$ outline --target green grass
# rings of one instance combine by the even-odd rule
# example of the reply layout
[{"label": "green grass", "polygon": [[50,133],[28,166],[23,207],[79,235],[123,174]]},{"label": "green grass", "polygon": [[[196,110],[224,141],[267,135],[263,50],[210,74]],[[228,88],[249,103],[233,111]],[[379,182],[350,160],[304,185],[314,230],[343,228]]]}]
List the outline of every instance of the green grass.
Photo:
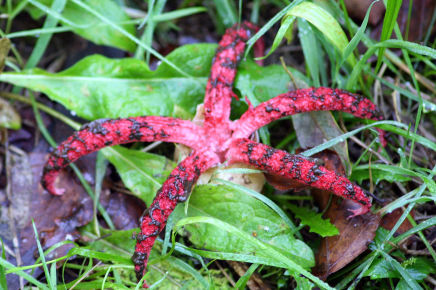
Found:
[{"label": "green grass", "polygon": [[[179,29],[177,22],[183,18],[200,16],[203,21],[213,21],[218,33],[243,18],[265,23],[248,42],[247,61],[241,64],[235,89],[255,105],[287,89],[290,77],[279,64],[258,69],[250,59],[251,46],[262,36],[272,39],[266,61],[281,48],[300,44],[305,69],[288,68],[298,86],[332,86],[363,93],[384,108],[389,120],[359,124],[357,119],[344,114],[312,114],[307,127],[324,131],[336,125],[336,133],[324,136],[329,140],[301,153],[307,157],[331,147],[338,151],[348,173],[366,189],[375,188],[375,194],[390,202],[374,206],[373,211],[384,215],[396,209],[404,210],[392,230],[379,229],[368,251],[323,282],[312,274],[313,254],[320,239],[308,240],[301,225],[286,205],[296,200],[313,209],[311,198],[290,193],[278,197],[268,185],[261,194],[227,181],[220,186],[208,185],[197,186],[188,203],[178,207],[170,219],[163,240],[158,239],[151,255],[149,271],[144,278],[156,289],[181,288],[245,288],[250,277],[256,273],[273,287],[281,289],[291,284],[306,289],[316,286],[323,289],[382,288],[430,289],[434,288],[436,253],[426,230],[436,225],[436,219],[425,214],[435,210],[436,185],[435,181],[436,131],[435,40],[428,29],[422,42],[414,43],[404,40],[396,22],[401,1],[388,1],[380,39],[372,39],[368,32],[369,10],[361,24],[356,24],[344,9],[343,1],[279,1],[210,1],[207,7],[200,6],[198,1],[184,1],[177,9],[170,11],[168,1],[150,0],[142,7],[123,7],[120,1],[40,0],[6,1],[0,12],[9,17],[1,23],[0,36],[10,38],[13,45],[0,81],[11,84],[2,86],[1,97],[32,106],[39,130],[51,146],[56,145],[41,118],[41,111],[76,129],[81,128],[79,123],[45,105],[41,96],[34,98],[35,92],[41,92],[85,119],[118,117],[110,114],[162,114],[185,118],[193,118],[197,103],[201,102],[215,45],[187,45],[165,57],[152,47],[157,41],[169,37],[168,30]],[[0,289],[5,289],[7,275],[17,275],[32,285],[42,289],[71,287],[93,289],[138,287],[130,258],[135,242],[130,239],[133,230],[117,231],[104,207],[97,202],[108,161],[116,168],[124,183],[135,195],[149,203],[174,164],[168,157],[127,148],[110,148],[99,153],[96,166],[96,187],[92,188],[74,164],[74,171],[94,202],[95,213],[92,224],[82,227],[79,233],[89,241],[75,244],[65,257],[47,258],[58,248],[72,242],[61,241],[47,249],[38,241],[38,228],[33,226],[39,257],[35,264],[16,266],[8,261],[3,242],[0,260]],[[64,32],[74,33],[97,44],[117,48],[131,53],[131,59],[113,60],[96,56],[79,60],[67,71],[51,74],[38,68],[43,58],[48,56],[56,38]],[[274,137],[273,128],[287,129],[282,121],[260,131],[261,138],[292,152],[297,147],[305,130],[296,126],[302,116],[293,116],[291,120],[296,128],[280,138]],[[252,263],[241,277],[228,269],[219,270],[214,260],[227,260]],[[428,255],[418,256],[398,248],[403,239],[412,235],[420,241],[419,245]],[[18,31],[14,28],[28,12],[41,27]],[[381,148],[374,127],[385,129],[391,138],[387,148]],[[34,42],[30,55],[20,49],[20,42],[27,38]],[[394,233],[406,219],[414,226],[398,236]],[[357,137],[364,144],[358,153],[347,148]],[[155,72],[147,69],[153,57],[163,62]],[[229,169],[218,173],[253,174],[249,169]],[[41,266],[44,274],[36,278],[27,271]],[[77,274],[72,281],[65,282],[65,271]],[[349,131],[342,134],[336,120],[340,121]],[[223,210],[220,206],[232,202],[232,210]],[[102,217],[110,229],[101,227],[98,217]],[[247,104],[240,102],[235,110],[243,111]],[[115,103],[125,111],[115,112]],[[365,46],[365,52],[359,52],[358,45]],[[83,91],[92,92],[85,99]],[[233,278],[228,280],[222,271]]]}]

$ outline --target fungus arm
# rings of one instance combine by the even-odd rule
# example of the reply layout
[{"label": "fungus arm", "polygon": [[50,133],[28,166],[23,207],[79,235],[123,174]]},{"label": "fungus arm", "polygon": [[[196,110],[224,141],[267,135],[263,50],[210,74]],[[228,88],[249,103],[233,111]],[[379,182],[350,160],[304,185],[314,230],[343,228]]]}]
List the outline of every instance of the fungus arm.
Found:
[{"label": "fungus arm", "polygon": [[195,125],[188,121],[166,117],[149,116],[145,117],[135,117],[124,119],[102,119],[94,121],[85,125],[66,140],[59,145],[51,154],[44,168],[42,180],[42,184],[51,194],[60,195],[64,190],[55,188],[54,183],[60,169],[75,161],[80,157],[109,146],[134,142],[144,142],[161,141],[181,143],[195,149],[201,147],[202,141],[200,137],[202,128]]},{"label": "fungus arm", "polygon": [[[273,121],[287,116],[305,112],[320,111],[327,111],[331,110],[347,112],[357,117],[366,119],[379,120],[383,119],[375,104],[363,97],[343,90],[321,87],[319,88],[313,88],[301,89],[282,94],[267,101],[262,103],[256,107],[245,112],[241,117],[234,125],[235,131],[233,135],[234,138],[247,138],[255,131]],[[380,140],[383,146],[387,146],[384,136],[384,131],[378,130],[380,134]]]},{"label": "fungus arm", "polygon": [[[243,56],[246,44],[244,43],[257,31],[257,27],[247,21],[239,25],[237,24],[227,30],[220,42],[212,64],[211,73],[206,88],[206,92],[204,104],[205,110],[205,127],[213,127],[219,124],[224,124],[229,121],[231,98],[234,94],[232,90],[238,64]],[[255,52],[258,54],[263,53],[263,41],[258,41],[255,45]]]},{"label": "fungus arm", "polygon": [[194,184],[202,173],[212,166],[219,162],[218,157],[212,153],[197,153],[194,151],[175,168],[159,190],[153,202],[144,215],[141,224],[141,233],[136,236],[137,242],[134,254],[132,258],[135,265],[135,272],[139,281],[145,273],[149,256],[155,240],[166,224],[168,217],[173,211],[176,205],[180,202],[184,202],[188,197]]},{"label": "fungus arm", "polygon": [[350,182],[347,178],[314,163],[303,156],[299,155],[290,154],[285,151],[275,149],[266,145],[255,142],[248,139],[237,139],[231,143],[226,157],[230,164],[238,162],[247,164],[271,174],[277,175],[294,180],[300,184],[328,191],[344,198],[352,200],[359,203],[362,207],[356,210],[352,211],[353,215],[351,217],[368,212],[371,206],[371,201],[366,192],[356,185]]}]

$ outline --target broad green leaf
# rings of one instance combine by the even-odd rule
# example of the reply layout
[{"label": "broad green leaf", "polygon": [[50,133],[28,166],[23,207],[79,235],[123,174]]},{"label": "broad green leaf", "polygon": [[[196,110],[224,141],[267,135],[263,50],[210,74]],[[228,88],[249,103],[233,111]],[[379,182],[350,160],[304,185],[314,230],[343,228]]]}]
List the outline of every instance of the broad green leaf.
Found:
[{"label": "broad green leaf", "polygon": [[[283,67],[277,65],[273,65],[262,67],[251,61],[247,61],[240,64],[235,82],[235,88],[239,90],[242,97],[249,96],[251,95],[255,100],[257,104],[253,104],[254,106],[262,102],[266,101],[280,94],[288,92],[288,84],[290,81],[289,75],[284,71]],[[299,72],[289,67],[296,79],[307,81],[307,78]]]},{"label": "broad green leaf", "polygon": [[291,272],[293,276],[300,275],[304,275],[323,289],[333,289],[326,283],[322,281],[317,277],[312,274],[283,253],[278,249],[270,244],[263,241],[254,236],[249,234],[235,226],[214,217],[204,216],[198,216],[194,217],[190,217],[180,220],[176,225],[176,227],[180,227],[194,224],[195,225],[203,224],[203,223],[212,225],[218,228],[219,230],[230,233],[235,237],[245,242],[246,245],[256,249],[256,255],[262,255],[279,263],[280,267],[285,267]]},{"label": "broad green leaf", "polygon": [[[294,238],[291,230],[283,220],[270,208],[260,201],[238,190],[227,186],[205,185],[201,185],[196,187],[189,201],[188,216],[193,217],[205,216],[212,217],[224,222],[232,225],[249,235],[254,237],[272,246],[278,251],[304,268],[312,267],[314,262],[313,254],[310,248],[303,242]],[[190,240],[198,247],[216,251],[251,254],[262,256],[261,252],[245,240],[228,232],[218,230],[217,228],[209,224],[186,225],[186,229],[190,232]]]},{"label": "broad green leaf", "polygon": [[111,148],[105,148],[101,151],[104,155],[116,168],[125,184],[133,194],[137,196],[146,202],[148,207],[151,203],[156,193],[171,171],[175,167],[175,163],[162,156],[140,151],[128,149],[120,146],[116,146]]},{"label": "broad green leaf", "polygon": [[219,183],[225,184],[226,185],[230,187],[228,188],[234,188],[237,190],[254,197],[261,201],[266,205],[270,207],[271,209],[275,211],[275,213],[281,217],[282,219],[289,227],[293,232],[298,232],[298,229],[281,208],[266,196],[258,192],[248,188],[244,187],[244,186],[227,181],[226,180],[218,179]]},{"label": "broad green leaf", "polygon": [[110,118],[149,115],[160,115],[187,118],[193,116],[196,105],[202,101],[207,77],[209,73],[211,59],[215,51],[216,45],[186,45],[172,52],[167,59],[175,62],[181,69],[194,76],[193,78],[184,77],[164,63],[155,71],[151,71],[144,62],[134,59],[109,59],[102,56],[96,55],[85,58],[63,72],[52,74],[39,69],[34,69],[16,73],[7,73],[0,75],[0,81],[4,81],[45,93],[53,100],[61,103],[70,110],[74,111],[79,116],[90,120],[102,118]]},{"label": "broad green leaf", "polygon": [[297,288],[295,289],[302,290],[310,290],[314,289],[315,285],[309,280],[307,278],[300,276],[296,275],[294,276],[296,283],[297,281]]},{"label": "broad green leaf", "polygon": [[[113,46],[128,51],[134,51],[136,46],[135,43],[124,35],[103,23],[92,14],[71,1],[68,1],[62,13],[62,19],[59,21],[66,27],[71,28],[74,32],[87,39],[97,44]],[[112,22],[116,23],[133,35],[135,34],[135,25],[122,23],[130,20],[116,1],[110,0],[90,0],[86,2],[88,6],[109,18]],[[40,9],[30,8],[31,15],[36,18],[37,18],[45,14]],[[50,6],[52,1],[50,0],[33,0],[29,3],[35,2]],[[49,15],[52,12],[48,11]]]},{"label": "broad green leaf", "polygon": [[311,232],[317,233],[323,237],[339,235],[339,230],[331,223],[329,219],[323,219],[321,214],[316,214],[311,210],[305,207],[299,207],[292,204],[288,204],[289,209],[295,214],[295,216],[301,220],[301,224],[309,226]]},{"label": "broad green leaf", "polygon": [[[197,104],[203,101],[205,87],[216,45],[207,44],[185,45],[172,52],[167,58],[188,74],[192,75],[192,78],[185,77],[165,63],[161,64],[156,71],[150,71],[144,62],[134,59],[110,59],[97,55],[87,57],[63,72],[52,74],[39,69],[34,69],[16,73],[5,73],[0,75],[0,81],[8,82],[47,94],[50,98],[61,103],[70,110],[74,111],[78,116],[91,120],[102,118],[113,118],[146,115],[159,115],[177,117],[188,119],[194,115]],[[235,86],[243,95],[247,89],[245,84],[240,82],[249,81],[252,94],[260,101],[264,101],[287,91],[288,75],[280,66],[261,67],[250,60],[240,65]]]}]

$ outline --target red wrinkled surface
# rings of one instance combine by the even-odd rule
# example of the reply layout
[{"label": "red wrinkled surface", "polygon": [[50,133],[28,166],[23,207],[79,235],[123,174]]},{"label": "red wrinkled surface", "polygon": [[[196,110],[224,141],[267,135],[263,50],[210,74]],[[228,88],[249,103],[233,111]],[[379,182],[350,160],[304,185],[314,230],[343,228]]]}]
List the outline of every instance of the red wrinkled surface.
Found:
[{"label": "red wrinkled surface", "polygon": [[322,87],[318,88],[309,88],[292,91],[282,94],[265,102],[243,114],[240,119],[236,121],[234,125],[235,131],[233,135],[234,138],[246,138],[258,129],[271,122],[287,116],[299,113],[315,111],[328,111],[333,110],[346,112],[360,118],[379,120],[383,119],[376,107],[371,101],[359,95],[354,94],[338,89],[334,89]]},{"label": "red wrinkled surface", "polygon": [[[193,152],[174,169],[157,194],[153,202],[143,217],[141,224],[141,233],[136,236],[137,242],[135,253],[132,258],[138,279],[142,277],[146,270],[149,255],[157,236],[163,229],[169,216],[179,202],[185,201],[200,174],[209,168],[225,162],[231,163],[240,162],[252,165],[266,172],[292,179],[303,185],[327,190],[345,198],[358,202],[362,206],[353,212],[353,216],[367,212],[371,206],[371,201],[363,190],[344,177],[315,164],[302,156],[290,154],[246,139],[259,128],[282,117],[302,112],[333,110],[348,112],[357,117],[378,120],[382,119],[373,103],[362,97],[342,90],[326,88],[312,88],[293,91],[278,96],[254,108],[250,106],[249,110],[238,120],[233,122],[229,119],[231,98],[234,94],[232,90],[237,66],[243,55],[246,41],[258,30],[251,23],[245,22],[227,30],[219,44],[213,63],[210,77],[207,84],[204,104],[205,112],[204,126],[198,126],[189,121],[165,117],[139,117],[113,120],[107,119],[93,121],[62,143],[49,157],[42,179],[43,186],[52,194],[62,194],[63,190],[55,187],[56,177],[60,169],[82,156],[107,146],[141,141],[145,142],[160,141],[180,143],[192,148]],[[255,47],[256,56],[263,48],[263,43],[258,41]],[[381,130],[380,140],[385,144],[384,134]]]},{"label": "red wrinkled surface", "polygon": [[191,191],[192,187],[195,183],[200,175],[202,173],[219,161],[216,158],[210,157],[206,154],[199,154],[193,153],[185,159],[174,169],[157,194],[153,202],[144,216],[141,225],[141,232],[137,237],[137,243],[133,260],[135,264],[135,269],[139,281],[145,272],[145,268],[153,245],[158,234],[162,231],[166,224],[167,219],[174,209],[178,202],[185,201]]},{"label": "red wrinkled surface", "polygon": [[277,175],[294,180],[300,183],[311,187],[329,191],[337,195],[360,203],[363,207],[355,212],[353,216],[368,212],[371,202],[366,193],[359,187],[351,183],[347,178],[325,168],[311,161],[300,155],[290,154],[285,151],[275,149],[269,146],[252,141],[248,139],[235,139],[232,143],[227,153],[227,158],[230,163],[247,163],[258,169],[262,170],[268,173]]}]

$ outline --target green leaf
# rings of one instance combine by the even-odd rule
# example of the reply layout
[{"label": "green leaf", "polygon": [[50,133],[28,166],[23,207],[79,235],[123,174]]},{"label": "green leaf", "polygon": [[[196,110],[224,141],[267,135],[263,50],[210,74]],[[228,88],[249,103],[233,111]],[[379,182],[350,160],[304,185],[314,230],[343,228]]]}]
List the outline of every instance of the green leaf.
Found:
[{"label": "green leaf", "polygon": [[[290,16],[300,17],[305,19],[322,32],[325,37],[342,53],[343,53],[348,44],[348,40],[345,34],[337,20],[329,13],[324,9],[316,4],[311,2],[304,2],[289,10],[286,15],[289,17]],[[347,61],[350,65],[354,65],[356,61],[352,53],[347,59]]]},{"label": "green leaf", "polygon": [[295,280],[297,283],[297,288],[295,289],[302,290],[309,290],[313,289],[315,285],[309,280],[307,278],[300,276],[296,276],[298,275],[294,276]]},{"label": "green leaf", "polygon": [[32,217],[32,225],[34,233],[38,251],[39,255],[40,260],[41,259],[43,266],[43,270],[50,289],[55,289],[53,281],[49,278],[51,278],[46,261],[45,254],[44,256],[43,250],[41,244],[39,240],[39,237],[36,226],[33,219]]},{"label": "green leaf", "polygon": [[[288,84],[290,80],[289,76],[280,65],[273,65],[262,67],[251,61],[247,61],[240,64],[238,68],[238,73],[235,82],[235,89],[239,90],[242,97],[248,96],[252,96],[257,104],[253,104],[254,106],[260,103],[268,100],[280,94],[288,92]],[[307,81],[306,77],[295,69],[289,68],[295,78],[302,80]]]},{"label": "green leaf", "polygon": [[145,201],[148,206],[150,205],[157,191],[175,166],[175,163],[162,156],[130,149],[119,146],[117,146],[110,148],[105,148],[101,151],[104,155],[116,168],[125,184],[133,194]]},{"label": "green leaf", "polygon": [[[134,51],[136,44],[124,35],[110,27],[97,18],[91,13],[71,1],[68,1],[61,15],[62,17],[60,20],[63,26],[71,28],[74,32],[87,39],[97,44],[113,46],[130,52]],[[135,36],[135,25],[123,23],[131,19],[124,13],[124,9],[118,5],[116,1],[110,0],[86,0],[87,5],[123,28],[131,34]],[[52,1],[50,0],[31,0],[30,3],[38,5],[39,3],[50,6]],[[31,10],[33,17],[41,17],[43,14],[33,9]],[[58,18],[58,15],[54,15],[52,11],[47,11],[47,14],[52,14]]]},{"label": "green leaf", "polygon": [[333,289],[326,283],[322,281],[317,277],[313,275],[302,267],[302,266],[296,263],[289,257],[284,254],[278,249],[270,244],[263,241],[228,223],[213,217],[203,216],[184,218],[177,223],[176,228],[193,224],[196,225],[207,224],[212,225],[225,232],[232,234],[232,236],[241,241],[250,248],[256,249],[255,254],[267,257],[275,261],[292,272],[293,275],[304,275],[319,286],[326,289]]},{"label": "green leaf", "polygon": [[237,190],[254,197],[261,201],[266,205],[270,207],[276,214],[280,216],[282,220],[286,223],[293,232],[298,232],[298,229],[281,208],[271,200],[264,195],[258,192],[245,187],[241,185],[230,182],[225,180],[219,179],[216,180],[219,181],[219,182]]},{"label": "green leaf", "polygon": [[[283,220],[279,217],[277,213],[260,201],[233,187],[210,185],[202,185],[196,187],[189,201],[188,216],[193,217],[206,216],[215,218],[220,221],[231,224],[248,235],[252,236],[272,246],[278,251],[290,258],[304,268],[312,267],[314,262],[313,254],[310,248],[303,242],[295,239],[292,235],[292,231]],[[190,233],[190,239],[197,247],[206,248],[210,250],[217,251],[247,254],[263,255],[247,241],[226,231],[221,231],[209,224],[196,224],[185,227]]]},{"label": "green leaf", "polygon": [[414,279],[418,281],[421,281],[425,279],[429,274],[433,274],[436,273],[436,266],[434,262],[424,257],[413,257],[409,259],[401,263],[401,264],[408,272],[410,276]]},{"label": "green leaf", "polygon": [[102,118],[110,118],[149,115],[159,115],[186,118],[193,116],[196,105],[202,101],[207,77],[209,73],[211,59],[216,49],[215,45],[202,44],[198,45],[186,45],[172,52],[166,59],[173,61],[181,68],[195,77],[189,78],[182,76],[168,65],[164,63],[155,71],[151,71],[144,62],[134,59],[110,59],[97,55],[87,57],[77,63],[72,67],[60,73],[52,74],[39,69],[34,69],[16,73],[5,73],[0,75],[0,80],[8,82],[47,94],[53,100],[59,102],[82,117],[90,120]]},{"label": "green leaf", "polygon": [[[207,44],[185,45],[174,51],[166,57],[187,73],[194,77],[189,78],[182,75],[166,63],[162,63],[156,71],[150,71],[145,63],[136,59],[109,59],[102,56],[96,55],[85,58],[77,63],[72,67],[62,72],[54,74],[38,69],[27,70],[19,73],[8,73],[0,74],[0,80],[45,93],[53,100],[61,103],[68,109],[73,111],[81,117],[91,120],[102,118],[111,118],[150,115],[157,115],[177,117],[188,119],[194,115],[196,107],[203,100],[205,87],[216,45]],[[240,90],[242,95],[249,91],[261,102],[287,91],[288,76],[281,67],[276,65],[265,67],[261,67],[251,61],[246,61],[240,65],[235,87]],[[305,78],[300,74],[296,74],[300,78]]]},{"label": "green leaf", "polygon": [[[39,37],[33,49],[32,53],[28,59],[26,63],[24,68],[26,69],[36,67],[39,62],[41,58],[46,50],[53,34],[44,34]],[[48,15],[45,20],[42,29],[47,29],[56,28],[59,20],[51,15]],[[67,0],[54,0],[51,5],[51,9],[52,9],[58,13],[62,12],[66,4]]]},{"label": "green leaf", "polygon": [[289,209],[295,214],[295,216],[301,220],[300,224],[306,225],[310,227],[310,231],[318,234],[324,237],[330,236],[334,236],[339,234],[339,230],[332,224],[329,219],[323,219],[321,214],[316,214],[311,210],[305,207],[299,207],[292,204],[288,204]]}]

